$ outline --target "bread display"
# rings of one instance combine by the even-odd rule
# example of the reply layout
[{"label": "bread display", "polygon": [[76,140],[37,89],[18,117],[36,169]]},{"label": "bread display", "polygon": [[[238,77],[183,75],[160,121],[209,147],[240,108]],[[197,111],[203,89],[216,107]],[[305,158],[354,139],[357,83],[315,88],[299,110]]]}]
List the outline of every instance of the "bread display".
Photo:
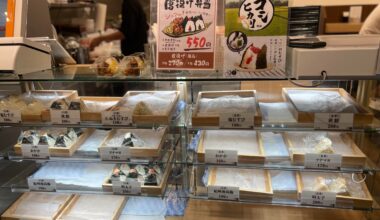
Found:
[{"label": "bread display", "polygon": [[321,132],[315,131],[313,132],[285,132],[285,138],[291,154],[293,163],[299,165],[303,165],[305,158],[305,154],[337,154],[342,155],[342,166],[347,167],[361,167],[365,165],[366,157],[363,153],[353,141],[348,134],[339,132]]},{"label": "bread display", "polygon": [[364,181],[360,181],[363,177],[359,174],[344,173],[310,172],[297,172],[297,177],[298,193],[302,194],[303,191],[307,191],[328,192],[336,193],[337,206],[343,205],[345,207],[348,205],[353,208],[371,208],[372,206],[373,200]]},{"label": "bread display", "polygon": [[313,187],[313,191],[328,192],[333,192],[337,194],[338,195],[349,195],[347,186],[346,179],[342,178],[343,177],[338,177],[334,179],[327,179],[323,177],[320,176],[315,179],[315,183]]}]

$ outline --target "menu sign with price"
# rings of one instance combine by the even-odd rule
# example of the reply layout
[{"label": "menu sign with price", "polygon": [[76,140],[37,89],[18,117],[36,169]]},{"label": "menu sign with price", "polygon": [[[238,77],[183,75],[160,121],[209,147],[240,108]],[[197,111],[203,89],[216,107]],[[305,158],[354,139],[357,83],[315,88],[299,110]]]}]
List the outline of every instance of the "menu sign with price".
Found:
[{"label": "menu sign with price", "polygon": [[210,70],[215,69],[215,44],[216,8],[217,0],[199,0],[195,1],[179,0],[163,0],[158,2],[158,29],[157,52],[157,69],[164,69],[181,70],[185,69],[194,70]]},{"label": "menu sign with price", "polygon": [[254,127],[254,114],[252,113],[226,113],[224,114],[220,114],[219,119],[219,124],[220,128],[224,128],[227,129],[231,128],[235,129],[252,128]]},{"label": "menu sign with price", "polygon": [[235,187],[217,186],[208,186],[207,191],[208,189],[208,198],[212,199],[225,200],[229,200],[234,201],[239,200],[239,187]]},{"label": "menu sign with price", "polygon": [[237,164],[238,162],[238,154],[236,150],[216,150],[206,149],[205,152],[205,161],[206,163],[215,164]]},{"label": "menu sign with price", "polygon": [[102,112],[102,124],[105,125],[117,125],[130,126],[132,123],[132,116],[130,113],[123,111],[106,111]]},{"label": "menu sign with price", "polygon": [[17,110],[11,110],[4,109],[0,110],[0,123],[20,123],[21,121],[21,112]]},{"label": "menu sign with price", "polygon": [[50,109],[50,114],[52,123],[55,124],[80,124],[81,119],[80,118],[80,110],[56,110]]},{"label": "menu sign with price", "polygon": [[354,114],[350,113],[316,113],[314,117],[314,125],[315,129],[336,130],[350,130],[353,128],[354,120]]},{"label": "menu sign with price", "polygon": [[306,205],[318,206],[333,207],[336,205],[336,193],[332,192],[327,192],[309,191],[302,191],[301,196],[301,204]]},{"label": "menu sign with price", "polygon": [[342,155],[336,154],[305,154],[305,166],[306,168],[319,169],[337,169],[341,167],[342,163]]}]

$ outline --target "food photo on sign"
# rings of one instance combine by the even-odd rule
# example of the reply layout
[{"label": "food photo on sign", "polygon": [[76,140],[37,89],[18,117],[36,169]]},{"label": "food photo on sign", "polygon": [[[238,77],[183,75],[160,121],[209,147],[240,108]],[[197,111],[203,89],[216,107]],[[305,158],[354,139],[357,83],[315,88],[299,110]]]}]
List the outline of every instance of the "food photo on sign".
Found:
[{"label": "food photo on sign", "polygon": [[288,0],[226,0],[225,5],[225,36],[224,63],[225,75],[232,77],[245,73],[251,73],[263,71],[277,71],[284,72],[286,63],[286,42],[288,27]]}]

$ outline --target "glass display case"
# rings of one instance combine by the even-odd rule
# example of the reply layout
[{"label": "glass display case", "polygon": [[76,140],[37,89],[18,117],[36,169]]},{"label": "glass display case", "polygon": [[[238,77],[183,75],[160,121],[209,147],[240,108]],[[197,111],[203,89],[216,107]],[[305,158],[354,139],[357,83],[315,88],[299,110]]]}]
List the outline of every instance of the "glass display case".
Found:
[{"label": "glass display case", "polygon": [[[232,0],[225,12],[214,15],[216,26],[213,34],[215,46],[213,53],[215,70],[160,70],[155,68],[156,41],[148,45],[145,63],[136,55],[120,66],[114,56],[91,65],[64,66],[56,69],[24,74],[0,74],[0,173],[1,193],[7,192],[8,199],[1,217],[12,219],[65,219],[78,217],[79,210],[83,210],[82,219],[130,219],[136,216],[184,216],[191,219],[223,216],[252,219],[253,212],[264,219],[292,219],[297,213],[300,219],[315,219],[328,218],[378,219],[380,192],[380,160],[379,139],[380,123],[373,112],[355,95],[358,90],[357,80],[380,80],[380,75],[372,72],[362,76],[358,73],[347,76],[324,71],[315,75],[294,75],[286,66],[286,60],[276,55],[286,55],[286,48],[272,53],[268,48],[276,44],[287,47],[287,1],[276,1],[275,21],[280,27],[281,34],[275,39],[263,39],[259,48],[251,42],[235,53],[223,51],[238,38],[239,34],[230,42],[225,25],[225,18],[230,21],[233,14],[226,11],[238,11]],[[176,22],[189,20],[166,16],[173,21],[160,33],[177,38],[176,34],[188,35]],[[200,24],[199,30],[189,24],[190,32],[200,33],[211,26],[201,22],[203,16],[196,16]],[[157,1],[151,1],[151,24],[157,22]],[[375,63],[379,49],[377,44],[369,48],[374,55],[367,61]],[[217,1],[220,11],[224,11],[224,1]],[[222,70],[227,60],[230,70]],[[267,50],[270,60],[263,59]],[[256,63],[251,62],[257,54]]]},{"label": "glass display case", "polygon": [[[139,204],[146,198],[163,202],[167,208],[166,215],[183,213],[187,202],[222,200],[226,203],[254,204],[274,207],[289,206],[307,210],[312,207],[356,210],[368,217],[378,209],[378,138],[379,124],[371,111],[357,103],[349,92],[354,90],[350,81],[327,81],[321,86],[306,89],[294,86],[289,80],[268,78],[231,79],[213,71],[204,77],[198,73],[177,74],[155,72],[155,76],[139,78],[111,78],[97,77],[95,69],[79,67],[66,76],[67,68],[24,75],[20,78],[14,75],[1,77],[2,82],[18,84],[23,92],[3,93],[1,130],[2,138],[6,139],[2,145],[2,158],[8,161],[1,172],[11,172],[6,181],[2,181],[2,189],[16,194],[32,191],[52,191],[58,195],[71,195],[69,203],[78,203],[80,197],[88,194],[103,195],[125,195],[126,200]],[[120,214],[125,211],[125,201],[117,204]],[[29,197],[38,196],[33,194],[24,194],[21,200],[27,202]],[[37,105],[40,101],[44,107],[29,109],[32,104]],[[105,91],[112,91],[117,95],[101,96]],[[26,103],[21,104],[11,99]],[[58,115],[53,111],[60,111]]]}]

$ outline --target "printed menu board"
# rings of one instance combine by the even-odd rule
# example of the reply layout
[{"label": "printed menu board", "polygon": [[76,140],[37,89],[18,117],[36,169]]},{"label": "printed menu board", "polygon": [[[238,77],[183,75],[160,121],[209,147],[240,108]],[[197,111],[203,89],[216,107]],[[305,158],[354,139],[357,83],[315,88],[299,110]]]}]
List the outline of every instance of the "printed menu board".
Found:
[{"label": "printed menu board", "polygon": [[188,70],[211,70],[215,68],[215,37],[216,15],[216,8],[217,0],[160,0],[158,3],[158,28],[157,51],[157,69]]},{"label": "printed menu board", "polygon": [[225,5],[225,38],[224,59],[224,68],[225,76],[232,77],[245,73],[250,73],[264,71],[285,71],[286,59],[286,52],[288,25],[288,0],[226,0]]}]

